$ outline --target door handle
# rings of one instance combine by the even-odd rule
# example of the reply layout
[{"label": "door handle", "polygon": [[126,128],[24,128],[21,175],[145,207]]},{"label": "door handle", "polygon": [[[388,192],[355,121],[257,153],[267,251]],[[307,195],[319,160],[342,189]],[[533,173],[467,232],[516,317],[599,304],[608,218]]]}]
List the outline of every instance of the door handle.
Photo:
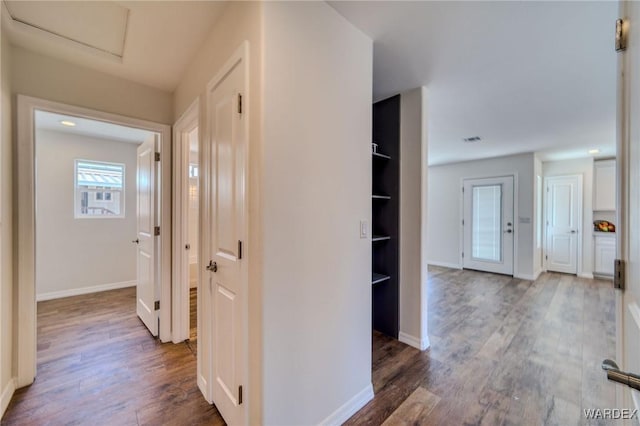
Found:
[{"label": "door handle", "polygon": [[578,232],[576,230],[572,230],[571,229],[570,233],[574,234]]},{"label": "door handle", "polygon": [[609,359],[605,359],[602,363],[602,369],[606,371],[608,380],[610,380],[618,383],[625,384],[633,389],[640,390],[640,376],[635,374],[621,371],[618,366],[614,361]]},{"label": "door handle", "polygon": [[132,243],[139,244],[139,239],[134,239],[136,240],[132,240]]},{"label": "door handle", "polygon": [[187,250],[190,250],[190,244],[187,243],[185,246],[186,251]]},{"label": "door handle", "polygon": [[206,269],[213,272],[217,272],[217,262],[210,260],[209,265],[206,266]]},{"label": "door handle", "polygon": [[513,230],[509,229],[505,231],[503,232],[505,233],[512,233],[512,231]]}]

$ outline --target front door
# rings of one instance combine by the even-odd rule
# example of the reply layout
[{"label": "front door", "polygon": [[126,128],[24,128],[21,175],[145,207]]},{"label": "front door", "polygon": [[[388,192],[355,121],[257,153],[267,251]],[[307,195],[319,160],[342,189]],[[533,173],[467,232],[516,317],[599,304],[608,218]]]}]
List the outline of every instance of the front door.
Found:
[{"label": "front door", "polygon": [[[623,75],[619,74],[623,96],[619,100],[618,156],[617,163],[618,175],[618,210],[620,214],[618,222],[621,226],[618,235],[619,243],[617,256],[626,262],[626,288],[622,291],[617,291],[616,301],[617,319],[617,360],[622,370],[640,375],[640,195],[638,186],[640,181],[640,80],[639,76],[640,68],[640,3],[634,2],[621,2],[622,16],[634,27],[629,31],[628,50],[621,54]],[[640,409],[640,393],[623,385],[618,385],[617,401],[620,408]]]},{"label": "front door", "polygon": [[154,231],[155,225],[155,196],[156,174],[155,169],[156,135],[150,137],[138,147],[137,154],[137,236],[135,241],[137,248],[137,265],[136,310],[138,315],[153,336],[158,336],[158,316],[155,307],[156,298],[155,267],[155,251],[156,239]]},{"label": "front door", "polygon": [[204,276],[208,286],[211,314],[211,374],[213,402],[228,424],[242,424],[244,417],[242,405],[247,393],[243,388],[246,364],[246,351],[244,337],[246,310],[246,295],[242,284],[244,267],[242,243],[245,238],[246,181],[247,175],[246,163],[247,143],[245,86],[246,79],[244,59],[239,58],[223,76],[208,89],[207,110],[209,166],[206,177],[209,194],[207,206],[208,233],[206,246],[208,261],[204,266],[207,272]]},{"label": "front door", "polygon": [[464,241],[463,268],[503,274],[513,275],[514,217],[513,192],[513,184],[514,180],[512,176],[480,179],[465,179],[463,186],[463,237]]},{"label": "front door", "polygon": [[546,242],[547,270],[572,274],[577,274],[578,248],[580,224],[581,186],[581,176],[565,176],[545,178],[547,191],[546,204]]}]

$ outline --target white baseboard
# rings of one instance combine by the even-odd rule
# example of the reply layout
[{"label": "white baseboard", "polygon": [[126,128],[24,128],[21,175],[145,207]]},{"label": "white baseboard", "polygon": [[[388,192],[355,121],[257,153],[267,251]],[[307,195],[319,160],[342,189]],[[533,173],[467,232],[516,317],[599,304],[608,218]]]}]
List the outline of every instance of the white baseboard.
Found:
[{"label": "white baseboard", "polygon": [[518,274],[513,276],[517,279],[532,281],[535,281],[539,275],[538,273],[537,275],[531,274]]},{"label": "white baseboard", "polygon": [[462,269],[462,265],[460,264],[446,262],[434,261],[427,261],[427,265],[439,266],[442,267],[454,269]]},{"label": "white baseboard", "polygon": [[421,339],[403,332],[399,332],[398,340],[401,342],[418,349],[423,351],[430,347],[430,343],[427,336],[425,339]]},{"label": "white baseboard", "polygon": [[11,378],[3,390],[0,396],[0,420],[5,412],[7,408],[16,389],[16,380],[13,378]]},{"label": "white baseboard", "polygon": [[137,282],[135,280],[129,281],[115,283],[111,283],[93,286],[50,292],[36,294],[36,301],[43,301],[86,294],[123,288],[136,286]]},{"label": "white baseboard", "polygon": [[359,392],[320,423],[320,425],[327,426],[340,425],[345,422],[354,414],[368,403],[374,397],[374,393],[372,384],[368,384],[364,389]]},{"label": "white baseboard", "polygon": [[592,279],[594,279],[594,275],[591,273],[578,273],[577,276],[581,278]]}]

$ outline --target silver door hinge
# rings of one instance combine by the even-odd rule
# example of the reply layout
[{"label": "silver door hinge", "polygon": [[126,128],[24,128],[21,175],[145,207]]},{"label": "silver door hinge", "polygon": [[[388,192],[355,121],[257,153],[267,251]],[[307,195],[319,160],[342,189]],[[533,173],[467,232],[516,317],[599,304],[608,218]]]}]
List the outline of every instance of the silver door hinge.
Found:
[{"label": "silver door hinge", "polygon": [[626,50],[627,46],[627,36],[626,32],[625,23],[623,19],[617,19],[615,25],[615,51],[620,52]]},{"label": "silver door hinge", "polygon": [[154,229],[154,236],[159,236],[160,234],[160,228],[159,226],[155,226]]},{"label": "silver door hinge", "polygon": [[241,114],[242,114],[242,95],[240,94],[238,94],[238,113]]},{"label": "silver door hinge", "polygon": [[625,261],[618,259],[614,259],[614,289],[625,290]]},{"label": "silver door hinge", "polygon": [[238,259],[242,259],[243,253],[242,241],[238,240]]},{"label": "silver door hinge", "polygon": [[154,157],[156,162],[159,162],[160,160],[160,152],[155,152],[155,157]]},{"label": "silver door hinge", "polygon": [[154,310],[156,311],[160,310],[160,301],[155,301],[154,306]]},{"label": "silver door hinge", "polygon": [[242,404],[243,400],[243,387],[241,386],[239,386],[238,393],[238,405]]}]

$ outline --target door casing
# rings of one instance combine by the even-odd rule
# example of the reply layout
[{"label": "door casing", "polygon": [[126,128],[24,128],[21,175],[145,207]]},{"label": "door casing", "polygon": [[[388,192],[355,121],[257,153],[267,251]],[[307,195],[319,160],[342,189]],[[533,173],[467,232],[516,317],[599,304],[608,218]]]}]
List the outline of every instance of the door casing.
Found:
[{"label": "door casing", "polygon": [[161,292],[160,329],[160,340],[164,342],[171,340],[171,317],[170,308],[171,298],[171,186],[169,183],[171,176],[171,131],[169,126],[153,122],[66,104],[23,95],[17,95],[17,138],[22,142],[17,145],[17,222],[17,308],[18,312],[17,343],[15,358],[17,362],[17,386],[22,387],[30,384],[34,381],[36,373],[36,323],[37,309],[35,299],[35,239],[36,235],[35,222],[35,111],[39,110],[97,120],[146,130],[160,134],[161,140],[158,148],[161,154],[160,170],[158,176],[161,183],[159,196],[160,202],[159,208],[161,233],[159,244],[159,253],[156,257],[159,263],[158,268]]},{"label": "door casing", "polygon": [[[189,265],[188,252],[184,246],[188,238],[188,181],[189,145],[188,134],[199,125],[199,99],[196,99],[176,122],[173,128],[173,274],[172,322],[173,326],[172,338],[174,343],[179,343],[189,338],[190,329],[189,318],[190,313],[189,308],[189,288],[183,284],[188,281],[189,271]],[[201,132],[198,132],[198,143],[200,147]],[[200,213],[198,227],[201,228]],[[198,297],[198,305],[202,298]],[[199,213],[202,208],[199,204]],[[200,240],[197,247],[201,246]]]}]

